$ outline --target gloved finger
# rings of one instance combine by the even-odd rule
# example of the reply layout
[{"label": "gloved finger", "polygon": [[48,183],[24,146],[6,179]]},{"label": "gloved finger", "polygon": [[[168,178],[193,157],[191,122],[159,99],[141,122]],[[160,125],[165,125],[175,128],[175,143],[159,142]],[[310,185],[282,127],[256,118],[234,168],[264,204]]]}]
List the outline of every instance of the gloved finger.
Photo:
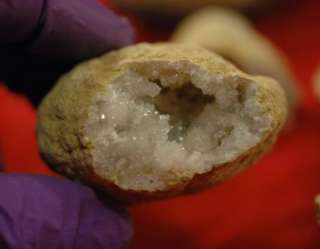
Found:
[{"label": "gloved finger", "polygon": [[3,154],[1,147],[0,148],[0,172],[4,171]]},{"label": "gloved finger", "polygon": [[133,30],[127,19],[118,16],[98,2],[94,0],[23,0],[3,0],[0,4],[0,30],[5,32],[0,32],[0,41],[3,43],[14,43],[23,46],[32,53],[52,59],[56,59],[60,61],[75,61],[96,56],[108,50],[125,46],[133,42]]},{"label": "gloved finger", "polygon": [[0,3],[0,41],[2,44],[7,43],[21,43],[27,40],[34,33],[37,28],[42,10],[44,6],[44,0],[23,0],[25,1],[17,0],[2,0]]},{"label": "gloved finger", "polygon": [[132,228],[125,209],[111,201],[103,203],[99,200],[93,191],[87,187],[61,178],[36,175],[14,174],[0,174],[0,248],[13,249],[57,249],[61,248],[68,249],[86,249],[90,248],[101,249],[119,249],[127,247],[132,235]]},{"label": "gloved finger", "polygon": [[44,15],[45,22],[41,31],[30,47],[33,53],[61,60],[78,60],[98,55],[108,50],[125,46],[133,42],[133,32],[129,23],[125,18],[117,16],[111,11],[105,8],[96,1],[90,0],[47,0],[47,7]]},{"label": "gloved finger", "polygon": [[0,54],[1,58],[0,65],[0,79],[6,82],[12,89],[26,94],[37,104],[60,74],[66,71],[76,62],[99,55],[104,52],[133,43],[133,29],[126,19],[118,16],[94,0],[24,0],[5,0],[0,2],[0,30],[5,32],[0,32]]},{"label": "gloved finger", "polygon": [[0,81],[4,82],[11,90],[23,94],[31,101],[34,106],[37,106],[61,75],[69,70],[74,65],[71,63],[59,63],[39,56],[31,55],[21,48],[8,47],[0,49]]}]

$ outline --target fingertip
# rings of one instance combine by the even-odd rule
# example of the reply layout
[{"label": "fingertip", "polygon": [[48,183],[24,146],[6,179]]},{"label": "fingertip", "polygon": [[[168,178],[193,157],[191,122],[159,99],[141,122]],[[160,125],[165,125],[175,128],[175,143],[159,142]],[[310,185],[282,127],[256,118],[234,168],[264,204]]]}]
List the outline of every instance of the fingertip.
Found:
[{"label": "fingertip", "polygon": [[52,86],[59,76],[69,70],[76,63],[83,60],[98,56],[113,49],[117,49],[132,44],[134,39],[134,29],[127,19],[116,14],[95,0],[27,0],[23,1],[17,0],[5,0],[0,2],[0,30],[5,31],[0,33],[0,41],[3,42],[0,51],[2,58],[0,65],[0,80],[4,81],[11,89],[27,95],[34,105],[37,105]]},{"label": "fingertip", "polygon": [[96,1],[88,0],[79,1],[75,0],[63,1],[65,0],[47,0],[47,5],[45,9],[45,20],[41,32],[34,41],[31,47],[31,51],[36,54],[52,59],[67,61],[75,61],[97,56],[107,51],[129,45],[133,42],[134,36],[133,28],[127,19],[119,16]]}]

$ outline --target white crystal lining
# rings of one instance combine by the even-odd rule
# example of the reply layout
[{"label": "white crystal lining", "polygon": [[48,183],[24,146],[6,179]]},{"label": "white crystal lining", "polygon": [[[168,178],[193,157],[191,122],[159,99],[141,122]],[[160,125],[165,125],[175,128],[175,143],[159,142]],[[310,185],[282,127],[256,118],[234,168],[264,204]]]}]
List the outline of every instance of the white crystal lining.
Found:
[{"label": "white crystal lining", "polygon": [[[170,65],[150,65],[144,69],[143,73],[129,70],[113,82],[107,85],[105,93],[97,96],[92,104],[86,129],[87,136],[94,146],[94,161],[95,171],[101,176],[112,181],[124,189],[155,191],[166,189],[168,185],[173,184],[180,178],[190,179],[194,174],[207,172],[217,165],[233,159],[246,150],[258,143],[264,131],[270,124],[269,118],[263,115],[255,100],[255,83],[242,80],[236,76],[225,78],[218,74],[210,75],[190,65],[182,70],[178,64]],[[178,92],[185,87],[184,93]]]}]

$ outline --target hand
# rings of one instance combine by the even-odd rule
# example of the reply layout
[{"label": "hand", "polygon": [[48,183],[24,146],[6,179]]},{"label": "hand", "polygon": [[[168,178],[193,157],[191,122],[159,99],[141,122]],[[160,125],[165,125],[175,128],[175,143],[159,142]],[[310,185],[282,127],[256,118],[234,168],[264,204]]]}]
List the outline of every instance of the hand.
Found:
[{"label": "hand", "polygon": [[107,249],[120,249],[127,248],[132,235],[132,229],[126,210],[108,200],[100,201],[95,193],[88,187],[66,180],[56,177],[16,174],[0,174],[0,248],[11,249]]},{"label": "hand", "polygon": [[[119,17],[93,0],[1,0],[0,5],[0,79],[6,82],[12,89],[24,93],[37,105],[59,76],[79,61],[99,55],[104,52],[130,44],[133,40],[133,31],[126,19]],[[124,208],[107,199],[101,199],[89,188],[76,183],[58,178],[41,176],[16,174],[0,174],[0,248],[13,249],[59,249],[100,249],[109,248],[116,249],[125,248],[131,238],[132,228]]]},{"label": "hand", "polygon": [[34,104],[38,104],[60,75],[68,70],[76,63],[82,60],[99,55],[104,52],[130,44],[133,40],[133,30],[126,19],[118,16],[94,0],[1,0],[0,5],[0,79],[8,84],[10,88],[26,95]]}]

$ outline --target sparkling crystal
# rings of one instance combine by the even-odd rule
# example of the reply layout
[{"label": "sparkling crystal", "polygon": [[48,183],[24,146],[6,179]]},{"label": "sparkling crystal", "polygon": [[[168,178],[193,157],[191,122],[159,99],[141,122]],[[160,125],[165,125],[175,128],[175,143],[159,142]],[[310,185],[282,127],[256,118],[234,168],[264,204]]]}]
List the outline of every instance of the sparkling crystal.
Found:
[{"label": "sparkling crystal", "polygon": [[[155,67],[146,75],[141,75],[130,70],[115,82],[108,85],[105,96],[101,96],[96,107],[92,110],[86,130],[90,141],[95,149],[94,159],[96,168],[103,175],[117,178],[117,183],[122,187],[141,189],[151,186],[160,189],[165,186],[169,172],[183,171],[187,169],[196,173],[208,171],[212,165],[225,162],[232,157],[234,158],[244,150],[253,146],[259,141],[259,137],[270,123],[265,121],[265,118],[258,106],[254,106],[255,100],[255,91],[247,91],[246,103],[239,103],[237,90],[234,86],[230,86],[233,82],[220,76],[207,74],[195,67],[190,69],[180,65],[187,72],[192,70],[193,76],[183,77],[178,73],[170,72],[167,76],[159,77],[166,72],[159,66]],[[193,113],[191,109],[199,103],[186,98],[194,95],[186,90],[185,95],[168,94],[165,98],[154,99],[178,88],[183,84],[191,84],[201,89],[203,94],[215,94],[214,103],[205,102],[204,106]],[[161,109],[158,105],[159,101],[166,106],[166,110]],[[166,91],[161,91],[160,85],[167,86]],[[148,81],[153,71],[154,82]],[[105,119],[111,122],[100,122]],[[166,65],[166,67],[174,67],[174,65]],[[231,106],[237,106],[237,108],[228,108]],[[224,84],[218,84],[222,80]],[[127,161],[121,161],[122,157]]]}]

